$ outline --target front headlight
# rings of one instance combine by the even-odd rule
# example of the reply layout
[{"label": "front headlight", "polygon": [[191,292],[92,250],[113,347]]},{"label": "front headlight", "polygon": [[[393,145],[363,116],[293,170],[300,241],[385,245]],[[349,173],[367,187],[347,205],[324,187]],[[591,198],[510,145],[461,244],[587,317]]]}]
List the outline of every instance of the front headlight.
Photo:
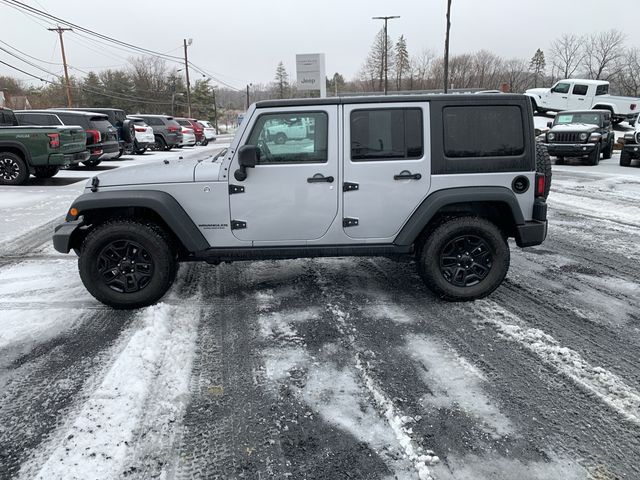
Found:
[{"label": "front headlight", "polygon": [[583,132],[584,133],[580,133],[579,137],[581,141],[585,141],[588,137],[589,136],[588,134]]},{"label": "front headlight", "polygon": [[637,143],[639,143],[640,145],[640,132],[636,132],[635,135],[636,144]]},{"label": "front headlight", "polygon": [[555,134],[553,132],[549,132],[547,135],[547,137],[549,141],[553,141],[555,138]]}]

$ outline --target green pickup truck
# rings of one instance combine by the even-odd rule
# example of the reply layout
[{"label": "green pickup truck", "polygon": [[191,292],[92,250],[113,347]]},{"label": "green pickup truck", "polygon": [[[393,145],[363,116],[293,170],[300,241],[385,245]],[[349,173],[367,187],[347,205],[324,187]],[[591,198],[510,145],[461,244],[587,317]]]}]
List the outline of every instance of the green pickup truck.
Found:
[{"label": "green pickup truck", "polygon": [[60,167],[72,165],[88,160],[90,155],[86,147],[86,133],[81,127],[65,126],[19,126],[13,111],[5,108],[0,108],[0,185],[20,185],[26,183],[30,174],[38,178],[50,178],[57,174]]}]

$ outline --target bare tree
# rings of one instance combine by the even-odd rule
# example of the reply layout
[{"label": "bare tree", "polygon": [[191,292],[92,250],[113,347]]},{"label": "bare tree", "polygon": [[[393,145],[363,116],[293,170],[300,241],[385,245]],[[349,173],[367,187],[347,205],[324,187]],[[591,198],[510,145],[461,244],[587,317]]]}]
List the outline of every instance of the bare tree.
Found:
[{"label": "bare tree", "polygon": [[[435,86],[429,85],[433,61],[434,62],[436,55],[432,50],[425,49],[417,55],[411,58],[410,62],[409,87],[410,90],[419,89],[435,88]],[[443,83],[439,82],[438,87]]]},{"label": "bare tree", "polygon": [[618,86],[621,94],[636,97],[640,95],[640,50],[636,47],[632,47],[625,52],[624,60],[625,68],[620,70],[620,71],[616,78],[616,83]]},{"label": "bare tree", "polygon": [[588,41],[584,45],[583,49],[584,59],[584,67],[590,78],[608,80],[616,76],[619,72],[621,68],[621,61],[624,55],[624,49],[625,35],[619,30],[612,29],[612,30],[605,32],[594,33],[588,37]]},{"label": "bare tree", "polygon": [[502,68],[504,61],[496,55],[486,50],[481,50],[473,54],[472,61],[472,69],[473,75],[468,86],[486,89],[495,88],[499,86]]},{"label": "bare tree", "polygon": [[582,63],[585,54],[583,46],[586,44],[586,37],[566,33],[552,42],[550,48],[552,69],[566,79],[573,77],[575,73]]},{"label": "bare tree", "polygon": [[502,76],[503,74],[503,79],[507,84],[510,92],[519,93],[523,92],[531,85],[531,77],[526,60],[518,58],[515,58],[504,62]]}]

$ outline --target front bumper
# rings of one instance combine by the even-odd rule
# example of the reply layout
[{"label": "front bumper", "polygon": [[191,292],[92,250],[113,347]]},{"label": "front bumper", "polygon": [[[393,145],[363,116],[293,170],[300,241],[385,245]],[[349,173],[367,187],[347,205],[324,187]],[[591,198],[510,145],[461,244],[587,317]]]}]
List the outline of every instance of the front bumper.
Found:
[{"label": "front bumper", "polygon": [[66,222],[55,227],[53,238],[53,245],[55,250],[61,253],[70,253],[73,237],[79,234],[80,229],[84,224],[82,220],[75,220],[73,221]]},{"label": "front bumper", "polygon": [[631,158],[635,159],[640,158],[640,145],[638,144],[624,144],[622,148],[622,152],[626,152],[629,154]]},{"label": "front bumper", "polygon": [[597,144],[595,143],[579,143],[575,144],[565,143],[545,143],[549,154],[553,156],[582,156],[590,154],[595,148]]}]

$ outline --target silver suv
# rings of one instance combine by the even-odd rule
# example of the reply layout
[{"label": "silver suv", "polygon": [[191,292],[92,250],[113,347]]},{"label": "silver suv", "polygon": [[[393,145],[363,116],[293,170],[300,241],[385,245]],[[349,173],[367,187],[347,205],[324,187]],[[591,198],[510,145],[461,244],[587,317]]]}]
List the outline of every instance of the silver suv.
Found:
[{"label": "silver suv", "polygon": [[[412,256],[428,287],[448,300],[471,300],[489,295],[503,281],[511,261],[507,239],[512,236],[520,248],[540,244],[547,236],[546,199],[550,180],[549,159],[544,146],[535,144],[531,102],[522,95],[425,95],[264,101],[251,106],[228,151],[217,159],[166,161],[107,172],[94,177],[70,208],[65,223],[57,227],[53,239],[56,250],[66,253],[73,249],[79,254],[79,273],[86,287],[99,301],[117,308],[133,308],[152,304],[161,298],[172,284],[180,261],[203,260],[212,264],[229,261],[334,256]],[[284,131],[304,125],[306,135],[289,135],[284,143],[273,134],[273,125]]]}]

